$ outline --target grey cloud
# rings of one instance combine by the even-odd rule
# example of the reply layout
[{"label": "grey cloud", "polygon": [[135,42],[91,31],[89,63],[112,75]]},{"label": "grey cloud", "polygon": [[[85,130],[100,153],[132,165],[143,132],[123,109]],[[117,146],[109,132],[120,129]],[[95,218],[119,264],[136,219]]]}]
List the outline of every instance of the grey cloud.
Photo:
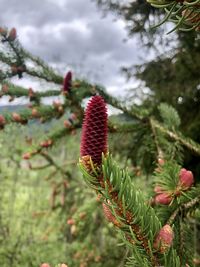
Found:
[{"label": "grey cloud", "polygon": [[4,7],[5,12],[1,13],[0,24],[10,26],[16,26],[18,30],[20,40],[25,48],[34,54],[39,56],[51,63],[63,64],[64,63],[68,66],[74,66],[76,72],[80,72],[88,78],[92,79],[109,86],[115,86],[119,85],[121,88],[122,79],[119,79],[119,70],[122,65],[128,65],[139,62],[135,51],[139,50],[134,39],[124,44],[123,40],[127,34],[120,23],[114,23],[111,15],[106,17],[105,19],[101,19],[102,15],[97,9],[96,5],[89,0],[70,0],[64,1],[36,0],[32,1],[22,0],[10,0],[9,5],[7,0],[1,0],[1,8]]}]

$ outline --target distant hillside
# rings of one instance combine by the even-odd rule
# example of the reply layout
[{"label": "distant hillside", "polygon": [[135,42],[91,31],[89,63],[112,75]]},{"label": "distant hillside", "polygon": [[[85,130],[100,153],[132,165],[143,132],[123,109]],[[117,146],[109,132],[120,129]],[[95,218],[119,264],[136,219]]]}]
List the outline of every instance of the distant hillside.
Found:
[{"label": "distant hillside", "polygon": [[17,111],[24,108],[25,107],[27,106],[23,105],[3,105],[5,106],[0,106],[0,113],[8,112],[9,111],[10,112]]}]

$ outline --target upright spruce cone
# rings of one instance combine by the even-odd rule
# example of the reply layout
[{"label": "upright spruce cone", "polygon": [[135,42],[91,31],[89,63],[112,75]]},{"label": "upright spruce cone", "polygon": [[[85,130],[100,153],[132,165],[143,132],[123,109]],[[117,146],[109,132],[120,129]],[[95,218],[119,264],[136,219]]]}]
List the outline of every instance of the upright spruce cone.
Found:
[{"label": "upright spruce cone", "polygon": [[92,97],[87,106],[85,113],[82,131],[81,144],[80,152],[81,156],[85,158],[86,160],[90,156],[93,162],[97,167],[101,166],[102,160],[102,153],[106,154],[107,150],[107,111],[106,104],[104,100],[101,96],[95,96],[93,97]]},{"label": "upright spruce cone", "polygon": [[64,79],[63,84],[63,93],[66,94],[70,92],[72,84],[72,72],[70,71],[68,72],[67,73]]}]

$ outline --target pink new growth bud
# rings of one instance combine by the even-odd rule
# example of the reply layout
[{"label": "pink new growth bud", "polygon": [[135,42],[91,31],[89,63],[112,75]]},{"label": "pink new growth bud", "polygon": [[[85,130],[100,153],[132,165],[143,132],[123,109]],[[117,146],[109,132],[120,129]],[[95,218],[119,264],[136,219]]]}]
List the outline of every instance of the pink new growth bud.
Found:
[{"label": "pink new growth bud", "polygon": [[161,228],[156,238],[154,243],[154,247],[155,249],[159,249],[161,253],[165,253],[171,246],[173,241],[174,235],[173,231],[170,225],[167,224]]},{"label": "pink new growth bud", "polygon": [[160,165],[164,165],[165,162],[164,159],[160,158],[158,158],[158,164]]},{"label": "pink new growth bud", "polygon": [[156,195],[154,199],[155,204],[169,205],[172,200],[172,196],[167,193],[163,193]]},{"label": "pink new growth bud", "polygon": [[14,28],[12,28],[9,33],[8,38],[9,41],[14,41],[16,39],[17,35],[16,29]]},{"label": "pink new growth bud", "polygon": [[21,118],[20,114],[14,112],[13,114],[12,112],[12,117],[15,122],[21,122],[22,119]]},{"label": "pink new growth bud", "polygon": [[26,153],[23,155],[23,159],[27,160],[31,158],[31,153],[27,152],[29,153]]},{"label": "pink new growth bud", "polygon": [[72,219],[68,219],[67,222],[68,225],[74,225],[75,224],[75,220],[71,218]]},{"label": "pink new growth bud", "polygon": [[41,267],[51,267],[48,263],[44,263],[39,266]]},{"label": "pink new growth bud", "polygon": [[193,172],[192,174],[192,172],[187,170],[184,168],[183,167],[180,171],[179,176],[179,182],[182,189],[182,190],[186,190],[190,188],[194,182]]}]

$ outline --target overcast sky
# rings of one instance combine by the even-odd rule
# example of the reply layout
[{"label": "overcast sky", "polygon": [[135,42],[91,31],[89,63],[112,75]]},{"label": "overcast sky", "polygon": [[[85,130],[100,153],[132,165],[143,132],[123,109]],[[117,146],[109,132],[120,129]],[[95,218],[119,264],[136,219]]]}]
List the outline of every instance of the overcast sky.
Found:
[{"label": "overcast sky", "polygon": [[62,73],[72,69],[77,77],[83,77],[91,81],[102,84],[111,92],[117,93],[122,92],[124,88],[131,86],[131,82],[127,83],[125,78],[120,72],[120,67],[139,63],[139,57],[142,53],[142,48],[136,39],[132,39],[126,42],[123,40],[127,38],[127,33],[124,22],[120,19],[116,19],[111,13],[103,18],[101,9],[100,11],[95,2],[90,0],[0,0],[1,6],[0,26],[16,27],[20,41],[27,50],[61,69]]}]

